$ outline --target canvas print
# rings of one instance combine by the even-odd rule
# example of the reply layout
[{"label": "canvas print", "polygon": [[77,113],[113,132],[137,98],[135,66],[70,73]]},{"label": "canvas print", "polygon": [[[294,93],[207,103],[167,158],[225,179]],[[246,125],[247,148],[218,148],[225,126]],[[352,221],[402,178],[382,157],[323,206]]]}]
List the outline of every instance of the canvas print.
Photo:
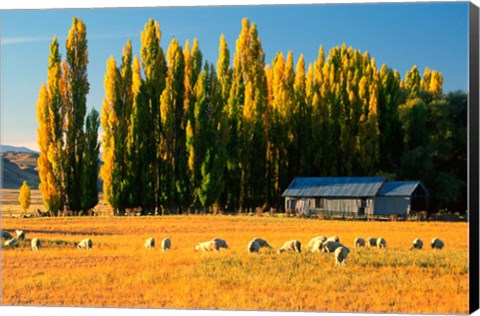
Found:
[{"label": "canvas print", "polygon": [[316,4],[21,10],[1,11],[2,186],[1,191],[1,304],[11,306],[113,307],[156,309],[444,314],[469,313],[468,163],[469,2],[439,3]]}]

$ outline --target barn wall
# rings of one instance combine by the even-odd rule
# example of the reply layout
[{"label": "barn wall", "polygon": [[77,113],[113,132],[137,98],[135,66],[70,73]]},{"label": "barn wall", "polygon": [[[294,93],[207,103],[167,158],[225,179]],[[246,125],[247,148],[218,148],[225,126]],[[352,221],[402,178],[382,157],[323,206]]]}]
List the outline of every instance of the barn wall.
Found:
[{"label": "barn wall", "polygon": [[410,213],[410,197],[388,197],[385,196],[381,197],[376,197],[374,203],[374,215],[391,215],[396,214],[405,216]]},{"label": "barn wall", "polygon": [[[361,199],[357,198],[329,198],[324,200],[324,210],[332,212],[345,213],[351,213],[358,214],[359,209],[361,206]],[[365,210],[365,214],[370,214],[373,203],[372,199],[368,198]]]}]

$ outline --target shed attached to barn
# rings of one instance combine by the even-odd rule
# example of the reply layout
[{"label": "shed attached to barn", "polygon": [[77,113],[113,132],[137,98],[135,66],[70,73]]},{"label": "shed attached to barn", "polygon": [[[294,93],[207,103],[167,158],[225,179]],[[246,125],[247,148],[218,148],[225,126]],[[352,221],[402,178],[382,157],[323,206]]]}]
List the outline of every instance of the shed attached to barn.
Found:
[{"label": "shed attached to barn", "polygon": [[383,177],[296,177],[282,195],[285,199],[285,208],[298,213],[308,215],[315,213],[322,213],[328,215],[358,216],[371,215],[398,215],[405,216],[414,211],[426,210],[428,205],[428,192],[420,181],[388,181]]}]

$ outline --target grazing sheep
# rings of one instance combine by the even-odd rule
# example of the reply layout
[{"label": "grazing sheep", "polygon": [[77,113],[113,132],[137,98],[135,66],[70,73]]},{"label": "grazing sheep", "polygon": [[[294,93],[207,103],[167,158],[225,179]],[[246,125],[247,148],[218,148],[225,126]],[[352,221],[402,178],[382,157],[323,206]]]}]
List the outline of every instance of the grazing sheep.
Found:
[{"label": "grazing sheep", "polygon": [[378,248],[386,248],[386,244],[387,244],[385,239],[381,237],[382,238],[378,238],[376,243]]},{"label": "grazing sheep", "polygon": [[314,241],[313,244],[310,249],[312,253],[319,252],[323,251],[322,250],[322,246],[326,239],[325,240],[321,239],[318,239]]},{"label": "grazing sheep", "polygon": [[345,247],[344,245],[339,242],[334,241],[330,240],[327,239],[322,245],[322,253],[333,253],[337,248],[341,247]]},{"label": "grazing sheep", "polygon": [[365,247],[365,239],[361,238],[362,237],[357,237],[354,241],[354,247]]},{"label": "grazing sheep", "polygon": [[313,246],[318,242],[316,241],[320,241],[320,243],[322,243],[328,238],[323,236],[322,236],[319,236],[312,238],[307,245],[307,251],[310,251],[310,249],[313,253]]},{"label": "grazing sheep", "polygon": [[202,254],[203,253],[210,251],[215,251],[217,252],[219,248],[218,249],[217,243],[213,240],[205,242],[197,243],[195,248],[198,252],[198,250],[202,250]]},{"label": "grazing sheep", "polygon": [[151,237],[147,239],[146,240],[144,244],[145,248],[150,249],[154,249],[155,247],[155,239],[152,237]]},{"label": "grazing sheep", "polygon": [[16,230],[15,233],[16,231],[17,239],[20,240],[25,240],[25,232],[22,230]]},{"label": "grazing sheep", "polygon": [[7,247],[13,248],[17,246],[17,242],[15,238],[11,238],[13,239],[10,239],[4,243],[4,246]]},{"label": "grazing sheep", "polygon": [[370,238],[367,238],[366,243],[367,247],[376,247],[377,243],[377,238],[372,237],[368,237]]},{"label": "grazing sheep", "polygon": [[219,238],[215,238],[211,241],[214,241],[216,244],[218,249],[219,248],[223,248],[228,249],[228,246],[225,240]]},{"label": "grazing sheep", "polygon": [[40,240],[37,238],[33,238],[31,241],[31,247],[32,251],[38,251],[40,249],[41,245]]},{"label": "grazing sheep", "polygon": [[411,247],[411,251],[413,249],[422,249],[423,245],[423,243],[421,239],[417,238],[415,240],[414,238],[412,249]]},{"label": "grazing sheep", "polygon": [[255,240],[251,240],[248,245],[247,248],[248,253],[258,253],[260,249],[260,244],[254,239]]},{"label": "grazing sheep", "polygon": [[346,259],[350,251],[348,248],[344,247],[338,247],[335,251],[334,253],[336,265],[343,265],[346,263]]},{"label": "grazing sheep", "polygon": [[272,249],[271,245],[265,240],[260,238],[253,238],[249,243],[247,247],[247,251],[250,253],[255,252],[259,252],[260,248],[264,247]]},{"label": "grazing sheep", "polygon": [[283,245],[277,252],[279,254],[286,251],[295,251],[300,253],[301,251],[301,242],[297,240],[292,240],[285,242]]},{"label": "grazing sheep", "polygon": [[161,245],[162,249],[162,251],[168,251],[171,247],[171,240],[168,238],[164,238],[162,241]]},{"label": "grazing sheep", "polygon": [[340,238],[337,236],[332,236],[326,239],[328,240],[338,242],[340,242]]},{"label": "grazing sheep", "polygon": [[431,242],[431,248],[434,249],[442,249],[444,246],[444,242],[438,238],[433,238]]},{"label": "grazing sheep", "polygon": [[272,249],[272,247],[266,240],[259,238],[255,238],[251,241],[254,241],[258,243],[260,247],[260,248],[264,247]]},{"label": "grazing sheep", "polygon": [[77,248],[79,248],[85,250],[92,250],[93,244],[91,239],[89,238],[85,238],[87,239],[84,239],[77,244]]},{"label": "grazing sheep", "polygon": [[8,231],[4,230],[0,230],[1,232],[1,238],[4,239],[12,239],[13,237]]}]

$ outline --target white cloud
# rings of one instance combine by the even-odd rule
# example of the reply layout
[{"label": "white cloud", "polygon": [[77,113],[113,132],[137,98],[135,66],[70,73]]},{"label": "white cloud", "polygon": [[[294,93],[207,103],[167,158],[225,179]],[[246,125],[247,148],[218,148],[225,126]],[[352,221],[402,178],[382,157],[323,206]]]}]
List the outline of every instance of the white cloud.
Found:
[{"label": "white cloud", "polygon": [[48,42],[52,40],[52,37],[4,37],[6,38],[1,38],[0,42],[2,46],[7,45],[12,45],[28,43],[41,42]]}]

